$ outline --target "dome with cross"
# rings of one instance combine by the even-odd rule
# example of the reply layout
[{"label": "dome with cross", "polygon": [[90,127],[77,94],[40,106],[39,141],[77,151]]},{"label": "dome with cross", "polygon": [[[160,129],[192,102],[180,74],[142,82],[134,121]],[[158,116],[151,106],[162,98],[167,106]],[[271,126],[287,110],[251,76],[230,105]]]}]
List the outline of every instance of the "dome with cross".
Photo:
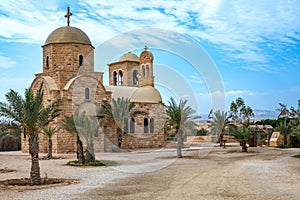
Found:
[{"label": "dome with cross", "polygon": [[91,45],[91,42],[88,36],[81,30],[75,27],[67,26],[62,27],[58,28],[51,33],[46,40],[45,45],[47,45],[53,43],[74,43],[87,44]]},{"label": "dome with cross", "polygon": [[88,36],[81,30],[75,27],[71,27],[70,24],[70,18],[72,15],[72,13],[70,11],[70,7],[67,8],[67,14],[63,17],[67,18],[67,26],[62,27],[58,28],[51,33],[46,40],[45,45],[51,44],[54,43],[72,43],[87,44],[91,45],[91,42]]}]

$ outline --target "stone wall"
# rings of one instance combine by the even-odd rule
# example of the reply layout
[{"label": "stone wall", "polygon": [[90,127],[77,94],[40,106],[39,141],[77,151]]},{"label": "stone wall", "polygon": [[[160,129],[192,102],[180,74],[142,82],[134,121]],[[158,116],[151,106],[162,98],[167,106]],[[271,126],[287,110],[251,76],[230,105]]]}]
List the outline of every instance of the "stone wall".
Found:
[{"label": "stone wall", "polygon": [[[140,103],[136,103],[136,107],[134,109],[142,110],[148,113],[146,116],[139,116],[135,118],[135,133],[130,133],[124,134],[122,146],[122,149],[149,148],[158,148],[166,146],[166,134],[164,130],[164,126],[166,118],[164,107],[162,104],[154,104]],[[105,137],[107,140],[105,144],[106,146],[105,150],[110,151],[117,147],[118,142],[117,137],[116,130],[117,132],[117,126],[112,119],[106,121],[103,130]],[[150,118],[154,119],[154,131],[151,133],[149,130],[148,133],[144,133],[144,118]],[[95,143],[95,147],[100,144]],[[130,129],[130,127],[127,128]]]}]

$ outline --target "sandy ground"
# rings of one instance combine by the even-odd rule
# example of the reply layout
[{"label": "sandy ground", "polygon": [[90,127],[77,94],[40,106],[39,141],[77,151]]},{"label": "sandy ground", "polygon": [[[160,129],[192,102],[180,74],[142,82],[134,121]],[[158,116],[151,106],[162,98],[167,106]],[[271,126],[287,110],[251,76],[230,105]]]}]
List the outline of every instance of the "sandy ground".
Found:
[{"label": "sandy ground", "polygon": [[[13,188],[0,188],[0,199],[120,199],[124,200],[129,199],[238,199],[300,199],[300,159],[290,157],[300,153],[300,149],[249,148],[250,153],[241,153],[239,146],[223,148],[218,147],[204,148],[200,150],[194,149],[185,152],[183,159],[175,159],[176,153],[174,149],[142,150],[125,153],[105,153],[95,155],[99,159],[107,159],[119,161],[121,166],[111,167],[99,167],[77,168],[63,165],[69,160],[75,159],[75,155],[63,155],[64,159],[45,161],[40,161],[42,177],[46,174],[50,178],[80,178],[80,183],[67,186],[60,186],[36,190],[25,190]],[[0,169],[8,168],[18,171],[7,173],[0,173],[0,180],[14,178],[29,177],[30,157],[19,152],[0,152]]]}]

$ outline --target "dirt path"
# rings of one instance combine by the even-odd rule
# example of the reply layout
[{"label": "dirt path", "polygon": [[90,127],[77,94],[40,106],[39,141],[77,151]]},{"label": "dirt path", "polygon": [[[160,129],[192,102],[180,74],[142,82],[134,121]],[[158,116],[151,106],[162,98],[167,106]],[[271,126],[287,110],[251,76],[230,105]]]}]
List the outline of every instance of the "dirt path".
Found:
[{"label": "dirt path", "polygon": [[[80,199],[120,199],[124,200],[131,199],[169,199],[183,199],[194,200],[205,199],[273,199],[271,200],[282,199],[296,200],[300,199],[300,160],[289,156],[299,154],[300,150],[283,150],[262,148],[260,149],[253,149],[251,153],[244,154],[228,150],[214,150],[203,158],[199,159],[197,155],[198,151],[186,153],[187,158],[177,160],[175,163],[155,172],[139,174],[132,177],[122,179],[116,182],[97,189],[87,191],[80,196]],[[168,160],[168,157],[163,158]]]}]

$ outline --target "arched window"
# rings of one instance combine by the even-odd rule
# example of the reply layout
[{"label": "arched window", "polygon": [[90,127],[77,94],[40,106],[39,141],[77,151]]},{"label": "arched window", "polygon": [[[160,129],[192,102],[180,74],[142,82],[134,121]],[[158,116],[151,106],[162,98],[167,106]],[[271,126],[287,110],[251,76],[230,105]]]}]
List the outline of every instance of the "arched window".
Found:
[{"label": "arched window", "polygon": [[135,122],[134,118],[131,118],[130,123],[130,133],[135,133]]},{"label": "arched window", "polygon": [[133,85],[138,85],[138,72],[139,71],[135,70],[133,72]]},{"label": "arched window", "polygon": [[145,76],[145,67],[143,65],[142,70],[142,74],[144,78]]},{"label": "arched window", "polygon": [[89,88],[85,88],[85,99],[89,99],[90,98],[89,95],[90,97],[89,91],[90,93]]},{"label": "arched window", "polygon": [[46,56],[46,66],[48,69],[49,65],[49,56]]},{"label": "arched window", "polygon": [[123,74],[121,70],[120,70],[118,74],[118,85],[123,85]]},{"label": "arched window", "polygon": [[82,66],[83,64],[83,56],[81,55],[79,55],[79,66]]},{"label": "arched window", "polygon": [[150,133],[154,133],[154,118],[150,118]]},{"label": "arched window", "polygon": [[128,133],[128,120],[126,117],[124,120],[124,133]]},{"label": "arched window", "polygon": [[149,65],[146,65],[146,76],[149,76]]},{"label": "arched window", "polygon": [[99,135],[98,131],[97,130],[94,134],[94,137],[98,137]]},{"label": "arched window", "polygon": [[146,118],[144,118],[144,133],[148,133],[149,132],[148,128],[149,124],[148,123],[148,119]]},{"label": "arched window", "polygon": [[113,85],[117,85],[118,79],[117,73],[115,70],[113,73]]}]

